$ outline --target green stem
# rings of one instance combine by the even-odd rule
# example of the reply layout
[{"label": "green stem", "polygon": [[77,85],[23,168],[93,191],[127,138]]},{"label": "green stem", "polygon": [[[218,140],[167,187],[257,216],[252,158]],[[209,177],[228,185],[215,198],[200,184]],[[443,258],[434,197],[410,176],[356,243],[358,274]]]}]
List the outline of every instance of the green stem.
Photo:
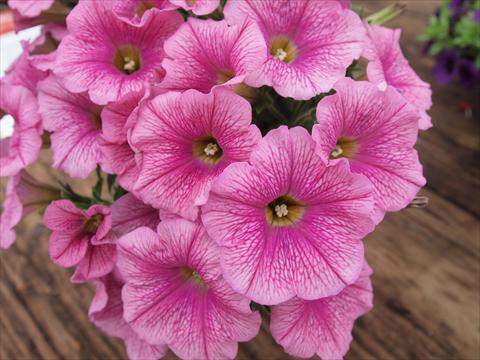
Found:
[{"label": "green stem", "polygon": [[369,16],[365,20],[371,25],[381,25],[387,22],[392,20],[404,12],[407,6],[404,4],[395,3],[395,4],[390,5],[383,9]]}]

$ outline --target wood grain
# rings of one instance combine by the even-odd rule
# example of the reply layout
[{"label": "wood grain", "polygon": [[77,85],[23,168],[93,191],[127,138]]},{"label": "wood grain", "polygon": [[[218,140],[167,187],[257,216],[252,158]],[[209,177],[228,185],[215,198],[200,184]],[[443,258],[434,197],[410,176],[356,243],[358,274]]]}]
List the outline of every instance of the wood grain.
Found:
[{"label": "wood grain", "polygon": [[[480,182],[479,163],[480,137],[478,93],[465,90],[454,84],[444,88],[433,84],[434,104],[431,113],[435,127],[421,134],[417,146],[429,184],[420,192],[431,199],[425,210],[411,209],[388,215],[383,223],[366,240],[366,256],[374,270],[375,308],[356,323],[352,345],[346,359],[480,359]],[[18,226],[18,240],[10,250],[0,254],[0,360],[61,359],[127,359],[120,340],[105,336],[88,321],[87,310],[94,291],[90,285],[73,285],[68,281],[72,271],[59,268],[52,264],[47,255],[48,233],[41,224],[40,216],[32,215]],[[409,1],[407,13],[388,25],[403,28],[402,46],[412,65],[424,80],[433,82],[430,71],[434,60],[421,55],[421,45],[416,38],[425,28],[427,16],[438,6],[438,1]],[[273,340],[268,333],[268,324],[264,323],[258,336],[248,343],[240,344],[238,359],[290,359]],[[474,118],[466,118],[459,112],[457,104],[462,100],[474,103]],[[362,1],[369,12],[387,5],[389,1]],[[38,164],[35,172],[42,179],[50,174]],[[176,359],[170,352],[167,359]]]}]

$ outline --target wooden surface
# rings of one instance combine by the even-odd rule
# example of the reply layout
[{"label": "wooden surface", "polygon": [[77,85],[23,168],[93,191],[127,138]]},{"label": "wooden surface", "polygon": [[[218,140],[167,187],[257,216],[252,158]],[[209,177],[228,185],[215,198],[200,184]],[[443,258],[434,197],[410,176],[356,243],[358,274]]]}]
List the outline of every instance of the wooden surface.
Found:
[{"label": "wooden surface", "polygon": [[[430,204],[426,210],[410,209],[388,215],[383,223],[366,240],[367,258],[374,270],[375,309],[357,322],[354,331],[354,340],[346,359],[480,359],[480,242],[479,151],[480,145],[478,95],[454,85],[443,87],[433,85],[435,103],[431,112],[435,127],[421,135],[417,146],[429,184],[420,192],[430,198]],[[19,226],[17,243],[8,251],[1,254],[0,309],[0,360],[61,359],[126,359],[121,341],[103,335],[87,320],[87,309],[94,290],[88,285],[72,285],[69,281],[71,271],[58,268],[50,262],[47,253],[48,232],[39,224],[40,218],[34,215]],[[402,46],[412,65],[424,80],[432,82],[431,69],[434,60],[420,55],[421,45],[416,38],[424,29],[428,15],[432,13],[438,3],[433,1],[410,1],[408,12],[388,25],[403,27]],[[264,325],[260,333],[253,341],[240,345],[238,359],[289,359],[273,341]],[[458,109],[458,103],[462,100],[473,102],[477,99],[473,118],[466,118]],[[388,2],[365,1],[367,9],[378,9]],[[175,358],[170,352],[168,359]]]}]

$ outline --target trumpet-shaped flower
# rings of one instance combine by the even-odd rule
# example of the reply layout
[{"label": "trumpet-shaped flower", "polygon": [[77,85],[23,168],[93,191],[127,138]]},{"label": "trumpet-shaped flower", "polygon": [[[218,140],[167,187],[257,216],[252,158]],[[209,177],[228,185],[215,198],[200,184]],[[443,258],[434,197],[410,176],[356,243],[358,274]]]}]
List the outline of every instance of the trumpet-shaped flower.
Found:
[{"label": "trumpet-shaped flower", "polygon": [[260,315],[250,310],[248,299],[237,293],[226,283],[221,274],[219,263],[219,250],[214,241],[210,239],[200,223],[193,223],[183,219],[162,221],[157,233],[147,228],[140,228],[122,237],[119,243],[119,257],[118,266],[125,280],[122,296],[124,303],[124,317],[128,324],[146,341],[153,344],[165,343],[179,356],[184,359],[204,359],[235,358],[239,341],[248,341],[257,334],[260,324]]},{"label": "trumpet-shaped flower", "polygon": [[52,133],[50,138],[52,143],[53,159],[53,166],[62,170],[72,177],[85,178],[91,173],[102,160],[102,155],[99,145],[99,138],[101,131],[101,120],[100,113],[102,108],[90,101],[86,93],[76,94],[69,92],[62,84],[62,80],[53,74],[38,84],[38,100],[44,128]]},{"label": "trumpet-shaped flower", "polygon": [[39,115],[37,102],[33,94],[26,88],[22,86],[16,86],[8,84],[2,80],[0,86],[0,121],[3,121],[4,115],[10,115],[14,121],[14,130],[12,136],[0,139],[0,176],[10,176],[14,175],[27,166],[35,161],[38,157],[42,142],[41,139],[41,120]]},{"label": "trumpet-shaped flower", "polygon": [[163,357],[166,353],[168,349],[165,345],[151,345],[141,339],[130,327],[123,318],[123,303],[121,293],[124,281],[116,268],[113,272],[95,281],[96,288],[96,292],[89,309],[89,317],[92,322],[110,336],[118,337],[124,340],[128,356],[133,360],[156,360]]},{"label": "trumpet-shaped flower", "polygon": [[260,138],[260,133],[256,125],[251,125],[251,106],[245,99],[226,89],[219,88],[209,94],[203,94],[195,90],[190,90],[183,93],[171,92],[159,96],[141,106],[138,113],[139,120],[132,133],[131,141],[141,154],[141,170],[134,188],[137,195],[146,203],[158,208],[162,208],[181,215],[192,220],[197,217],[198,206],[205,204],[213,180],[232,162],[247,160],[253,147]]},{"label": "trumpet-shaped flower", "polygon": [[80,282],[94,279],[107,274],[114,268],[116,257],[115,237],[111,230],[111,213],[109,208],[101,205],[93,205],[86,211],[76,208],[74,204],[68,200],[59,200],[53,202],[47,207],[44,218],[45,225],[52,231],[48,246],[50,258],[57,265],[68,268],[76,265],[77,267],[71,281]]},{"label": "trumpet-shaped flower", "polygon": [[407,206],[425,183],[417,153],[413,147],[418,135],[418,116],[415,108],[408,105],[400,94],[389,86],[385,91],[379,90],[373,83],[362,81],[356,81],[346,78],[335,85],[336,94],[322,99],[317,107],[317,124],[313,129],[313,136],[318,145],[319,154],[326,161],[334,161],[340,158],[348,159],[352,172],[365,175],[373,185],[375,196],[375,218],[378,223],[386,211],[397,211]]},{"label": "trumpet-shaped flower", "polygon": [[401,29],[391,29],[379,26],[373,26],[365,25],[367,29],[368,38],[363,56],[369,60],[367,67],[367,74],[369,81],[382,86],[387,85],[391,86],[401,93],[409,103],[416,107],[419,127],[424,130],[432,126],[431,119],[426,111],[431,107],[432,103],[430,86],[427,82],[422,81],[411,67],[402,52],[399,41],[401,33]]},{"label": "trumpet-shaped flower", "polygon": [[246,80],[247,84],[257,87],[264,85],[272,86],[280,95],[300,100],[309,99],[320,93],[329,91],[337,80],[345,76],[346,68],[362,53],[365,30],[358,15],[351,11],[343,8],[339,1],[323,1],[320,6],[317,1],[303,0],[288,1],[266,0],[250,0],[246,1],[228,1],[224,9],[226,21],[230,24],[237,24],[242,22],[246,16],[256,22],[263,33],[264,42],[269,50],[269,54],[261,69],[248,76]]},{"label": "trumpet-shaped flower", "polygon": [[202,219],[208,232],[222,248],[222,267],[225,278],[235,290],[262,304],[277,304],[297,296],[309,300],[334,295],[358,278],[363,263],[363,245],[361,239],[374,228],[370,216],[373,206],[373,197],[370,184],[364,176],[351,173],[345,161],[328,167],[315,152],[315,144],[305,129],[280,127],[269,132],[252,152],[249,162],[241,162],[230,165],[218,178],[213,186],[208,203],[202,209]]},{"label": "trumpet-shaped flower", "polygon": [[54,187],[50,185],[42,183],[30,176],[27,171],[23,170],[21,172],[9,178],[5,194],[5,199],[2,205],[2,211],[0,217],[0,249],[5,249],[11,246],[15,240],[15,232],[14,228],[20,221],[24,217],[33,211],[43,209],[52,201],[60,198],[60,189]]},{"label": "trumpet-shaped flower", "polygon": [[243,82],[246,76],[261,66],[267,55],[267,49],[257,25],[250,21],[246,21],[229,27],[225,21],[202,20],[189,18],[170,39],[166,41],[165,46],[166,57],[162,64],[166,71],[165,81],[160,85],[169,90],[175,90],[184,91],[190,89],[195,89],[205,93],[210,92],[213,87],[221,85],[238,85]]},{"label": "trumpet-shaped flower", "polygon": [[370,276],[372,272],[366,262],[359,277],[353,284],[348,286],[336,295],[311,301],[294,298],[286,302],[273,307],[272,309],[270,329],[275,340],[283,346],[284,350],[292,355],[310,359],[316,353],[323,359],[341,359],[347,352],[352,338],[351,334],[354,322],[358,318],[370,310],[373,305],[373,297]]},{"label": "trumpet-shaped flower", "polygon": [[75,93],[88,92],[92,101],[98,104],[105,104],[110,101],[115,101],[129,92],[142,89],[145,83],[160,81],[162,76],[161,63],[164,57],[163,45],[165,41],[178,27],[182,21],[181,15],[174,12],[161,12],[147,18],[143,26],[133,26],[119,19],[112,10],[114,2],[99,0],[80,0],[79,4],[74,8],[68,17],[67,22],[69,33],[62,41],[58,49],[58,54],[54,72],[63,78],[67,89]]}]

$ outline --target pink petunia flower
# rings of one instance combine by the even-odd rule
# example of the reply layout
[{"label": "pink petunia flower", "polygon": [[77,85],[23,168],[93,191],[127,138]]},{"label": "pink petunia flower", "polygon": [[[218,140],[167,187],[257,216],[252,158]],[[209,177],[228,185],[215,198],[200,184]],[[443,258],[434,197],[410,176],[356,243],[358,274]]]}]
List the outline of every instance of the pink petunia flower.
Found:
[{"label": "pink petunia flower", "polygon": [[342,158],[348,159],[352,172],[365,175],[372,183],[375,195],[375,220],[378,224],[386,211],[396,211],[406,207],[425,183],[417,153],[413,147],[417,139],[418,131],[417,123],[418,117],[415,109],[407,104],[401,95],[390,87],[382,91],[369,82],[353,80],[346,78],[335,85],[336,94],[325,98],[320,101],[317,108],[317,124],[313,129],[313,137],[317,143],[320,156],[326,161]]},{"label": "pink petunia flower", "polygon": [[124,304],[124,317],[127,322],[143,339],[152,344],[165,343],[182,359],[205,359],[234,358],[237,352],[238,342],[251,340],[258,332],[261,320],[259,314],[250,311],[249,300],[231,289],[222,277],[219,265],[219,250],[214,241],[209,238],[201,224],[182,219],[162,221],[158,228],[158,234],[147,228],[140,228],[120,239],[118,266],[126,282],[122,292]]},{"label": "pink petunia flower", "polygon": [[190,90],[183,93],[172,92],[158,96],[141,107],[138,114],[139,120],[131,136],[132,144],[142,153],[141,170],[134,188],[139,197],[146,203],[158,208],[163,208],[192,220],[196,219],[199,206],[204,204],[207,200],[212,181],[232,162],[247,160],[253,147],[260,138],[260,133],[256,125],[251,125],[251,108],[249,103],[241,97],[226,89],[219,88],[209,94],[203,94],[195,90]]},{"label": "pink petunia flower", "polygon": [[8,3],[13,11],[13,16],[14,28],[16,32],[32,27],[40,25],[48,25],[52,24],[61,25],[65,25],[67,15],[69,14],[70,10],[69,6],[60,1],[50,0],[9,0]]},{"label": "pink petunia flower", "polygon": [[11,115],[14,120],[14,130],[11,136],[0,140],[0,176],[11,176],[16,174],[22,169],[37,160],[42,143],[41,136],[41,120],[39,115],[37,102],[34,96],[28,89],[21,86],[14,86],[6,83],[2,80],[0,83],[0,121],[4,115]]},{"label": "pink petunia flower", "polygon": [[318,94],[329,91],[335,82],[345,76],[346,68],[362,53],[365,30],[358,15],[348,9],[343,9],[338,1],[323,1],[320,6],[317,1],[302,0],[290,1],[264,0],[250,0],[246,1],[228,1],[224,10],[226,21],[230,24],[237,24],[242,22],[245,17],[250,18],[258,24],[263,34],[264,40],[269,50],[269,55],[262,68],[247,77],[246,83],[252,86],[257,87],[264,85],[272,86],[280,95],[300,100],[309,99]]},{"label": "pink petunia flower", "polygon": [[373,205],[372,188],[366,178],[350,172],[346,161],[327,167],[315,151],[315,144],[305,129],[296,127],[289,130],[283,126],[269,132],[252,152],[249,162],[241,162],[230,165],[218,178],[212,187],[208,203],[202,209],[202,219],[209,234],[222,248],[222,267],[225,278],[235,290],[262,304],[277,304],[297,296],[309,300],[334,295],[358,278],[363,263],[363,245],[361,239],[374,228],[370,215]]},{"label": "pink petunia flower", "polygon": [[41,12],[47,10],[54,4],[55,0],[8,0],[8,4],[11,9],[18,11],[21,16],[30,17],[35,17],[39,16]]},{"label": "pink petunia flower", "polygon": [[352,338],[351,334],[353,326],[355,320],[369,311],[373,306],[373,297],[370,277],[372,271],[366,262],[359,277],[353,284],[348,286],[338,294],[333,296],[310,301],[294,298],[284,303],[272,307],[270,330],[274,338],[289,354],[304,358],[309,358],[317,354],[323,359],[342,359],[348,350]]},{"label": "pink petunia flower", "polygon": [[101,112],[102,124],[102,135],[99,141],[104,160],[102,164],[102,168],[105,172],[117,175],[117,179],[120,185],[125,189],[129,191],[133,191],[133,186],[137,179],[140,172],[140,168],[138,164],[140,157],[130,145],[129,142],[131,131],[137,121],[137,116],[138,106],[151,97],[151,90],[141,90],[131,92],[121,98],[116,102],[109,103]]},{"label": "pink petunia flower", "polygon": [[111,206],[112,220],[112,228],[118,237],[128,233],[140,227],[147,227],[155,231],[160,221],[159,211],[147,205],[138,199],[133,194],[129,193],[116,200]]},{"label": "pink petunia flower", "polygon": [[146,82],[158,82],[162,77],[161,64],[164,57],[163,45],[165,40],[174,32],[183,21],[181,16],[177,13],[164,11],[148,17],[142,26],[132,26],[117,18],[112,9],[114,2],[98,0],[81,0],[68,17],[67,26],[70,34],[64,38],[59,46],[57,60],[54,72],[64,79],[66,88],[75,93],[88,92],[92,101],[99,104],[105,104],[110,101],[115,101],[130,91],[140,90]]},{"label": "pink petunia flower", "polygon": [[54,187],[50,185],[42,183],[30,176],[27,171],[23,170],[21,172],[9,178],[5,194],[5,199],[2,205],[2,211],[0,217],[0,248],[5,249],[11,246],[14,242],[16,237],[14,227],[19,223],[21,219],[34,211],[45,208],[51,201],[56,200],[60,198],[60,189]]},{"label": "pink petunia flower", "polygon": [[52,232],[49,241],[49,255],[53,262],[65,268],[77,266],[72,278],[73,282],[82,282],[100,277],[109,273],[114,267],[116,259],[116,247],[115,242],[116,238],[111,231],[112,222],[110,209],[102,205],[93,205],[86,211],[79,209],[69,200],[60,200],[52,202],[47,208],[44,217],[44,223]]},{"label": "pink petunia flower", "polygon": [[167,89],[183,91],[190,89],[195,89],[208,94],[213,87],[231,85],[237,90],[241,90],[241,84],[247,75],[260,67],[267,57],[267,49],[257,25],[252,22],[246,21],[237,25],[229,26],[223,21],[204,20],[189,18],[170,39],[166,41],[165,46],[166,57],[162,64],[166,71],[166,76],[161,86]]},{"label": "pink petunia flower", "polygon": [[26,41],[22,41],[21,43],[23,50],[22,54],[17,59],[7,71],[5,76],[3,79],[4,82],[11,85],[22,86],[28,89],[33,94],[35,95],[37,83],[47,77],[47,72],[40,70],[33,65],[30,53],[34,48],[34,45]]},{"label": "pink petunia flower", "polygon": [[403,55],[399,42],[401,34],[401,29],[391,29],[379,26],[370,26],[366,23],[368,38],[363,56],[369,60],[367,67],[368,80],[383,87],[390,85],[403,95],[408,102],[416,107],[419,113],[418,118],[419,128],[424,130],[430,128],[432,125],[430,116],[426,112],[432,106],[432,93],[429,84],[421,80],[415,72],[410,66],[407,59]]},{"label": "pink petunia flower", "polygon": [[188,11],[192,11],[196,15],[207,15],[213,12],[218,8],[220,4],[220,0],[170,0],[170,4],[171,3]]},{"label": "pink petunia flower", "polygon": [[174,10],[176,7],[167,0],[114,0],[115,3],[113,7],[114,13],[121,19],[131,25],[142,26],[145,24],[148,16],[158,11],[167,10]]},{"label": "pink petunia flower", "polygon": [[121,292],[124,282],[116,268],[113,272],[99,279],[94,281],[96,286],[96,292],[89,308],[89,318],[95,325],[104,331],[110,336],[118,337],[124,340],[128,356],[131,360],[156,360],[165,356],[168,349],[166,345],[151,345],[141,339],[130,327],[123,318],[123,305]]},{"label": "pink petunia flower", "polygon": [[52,74],[38,84],[38,100],[44,128],[52,133],[50,138],[52,142],[51,146],[53,153],[53,166],[62,170],[72,177],[85,178],[91,173],[102,160],[102,153],[99,146],[99,139],[102,124],[100,115],[102,108],[90,101],[87,94],[74,94],[65,89],[60,78]]}]

